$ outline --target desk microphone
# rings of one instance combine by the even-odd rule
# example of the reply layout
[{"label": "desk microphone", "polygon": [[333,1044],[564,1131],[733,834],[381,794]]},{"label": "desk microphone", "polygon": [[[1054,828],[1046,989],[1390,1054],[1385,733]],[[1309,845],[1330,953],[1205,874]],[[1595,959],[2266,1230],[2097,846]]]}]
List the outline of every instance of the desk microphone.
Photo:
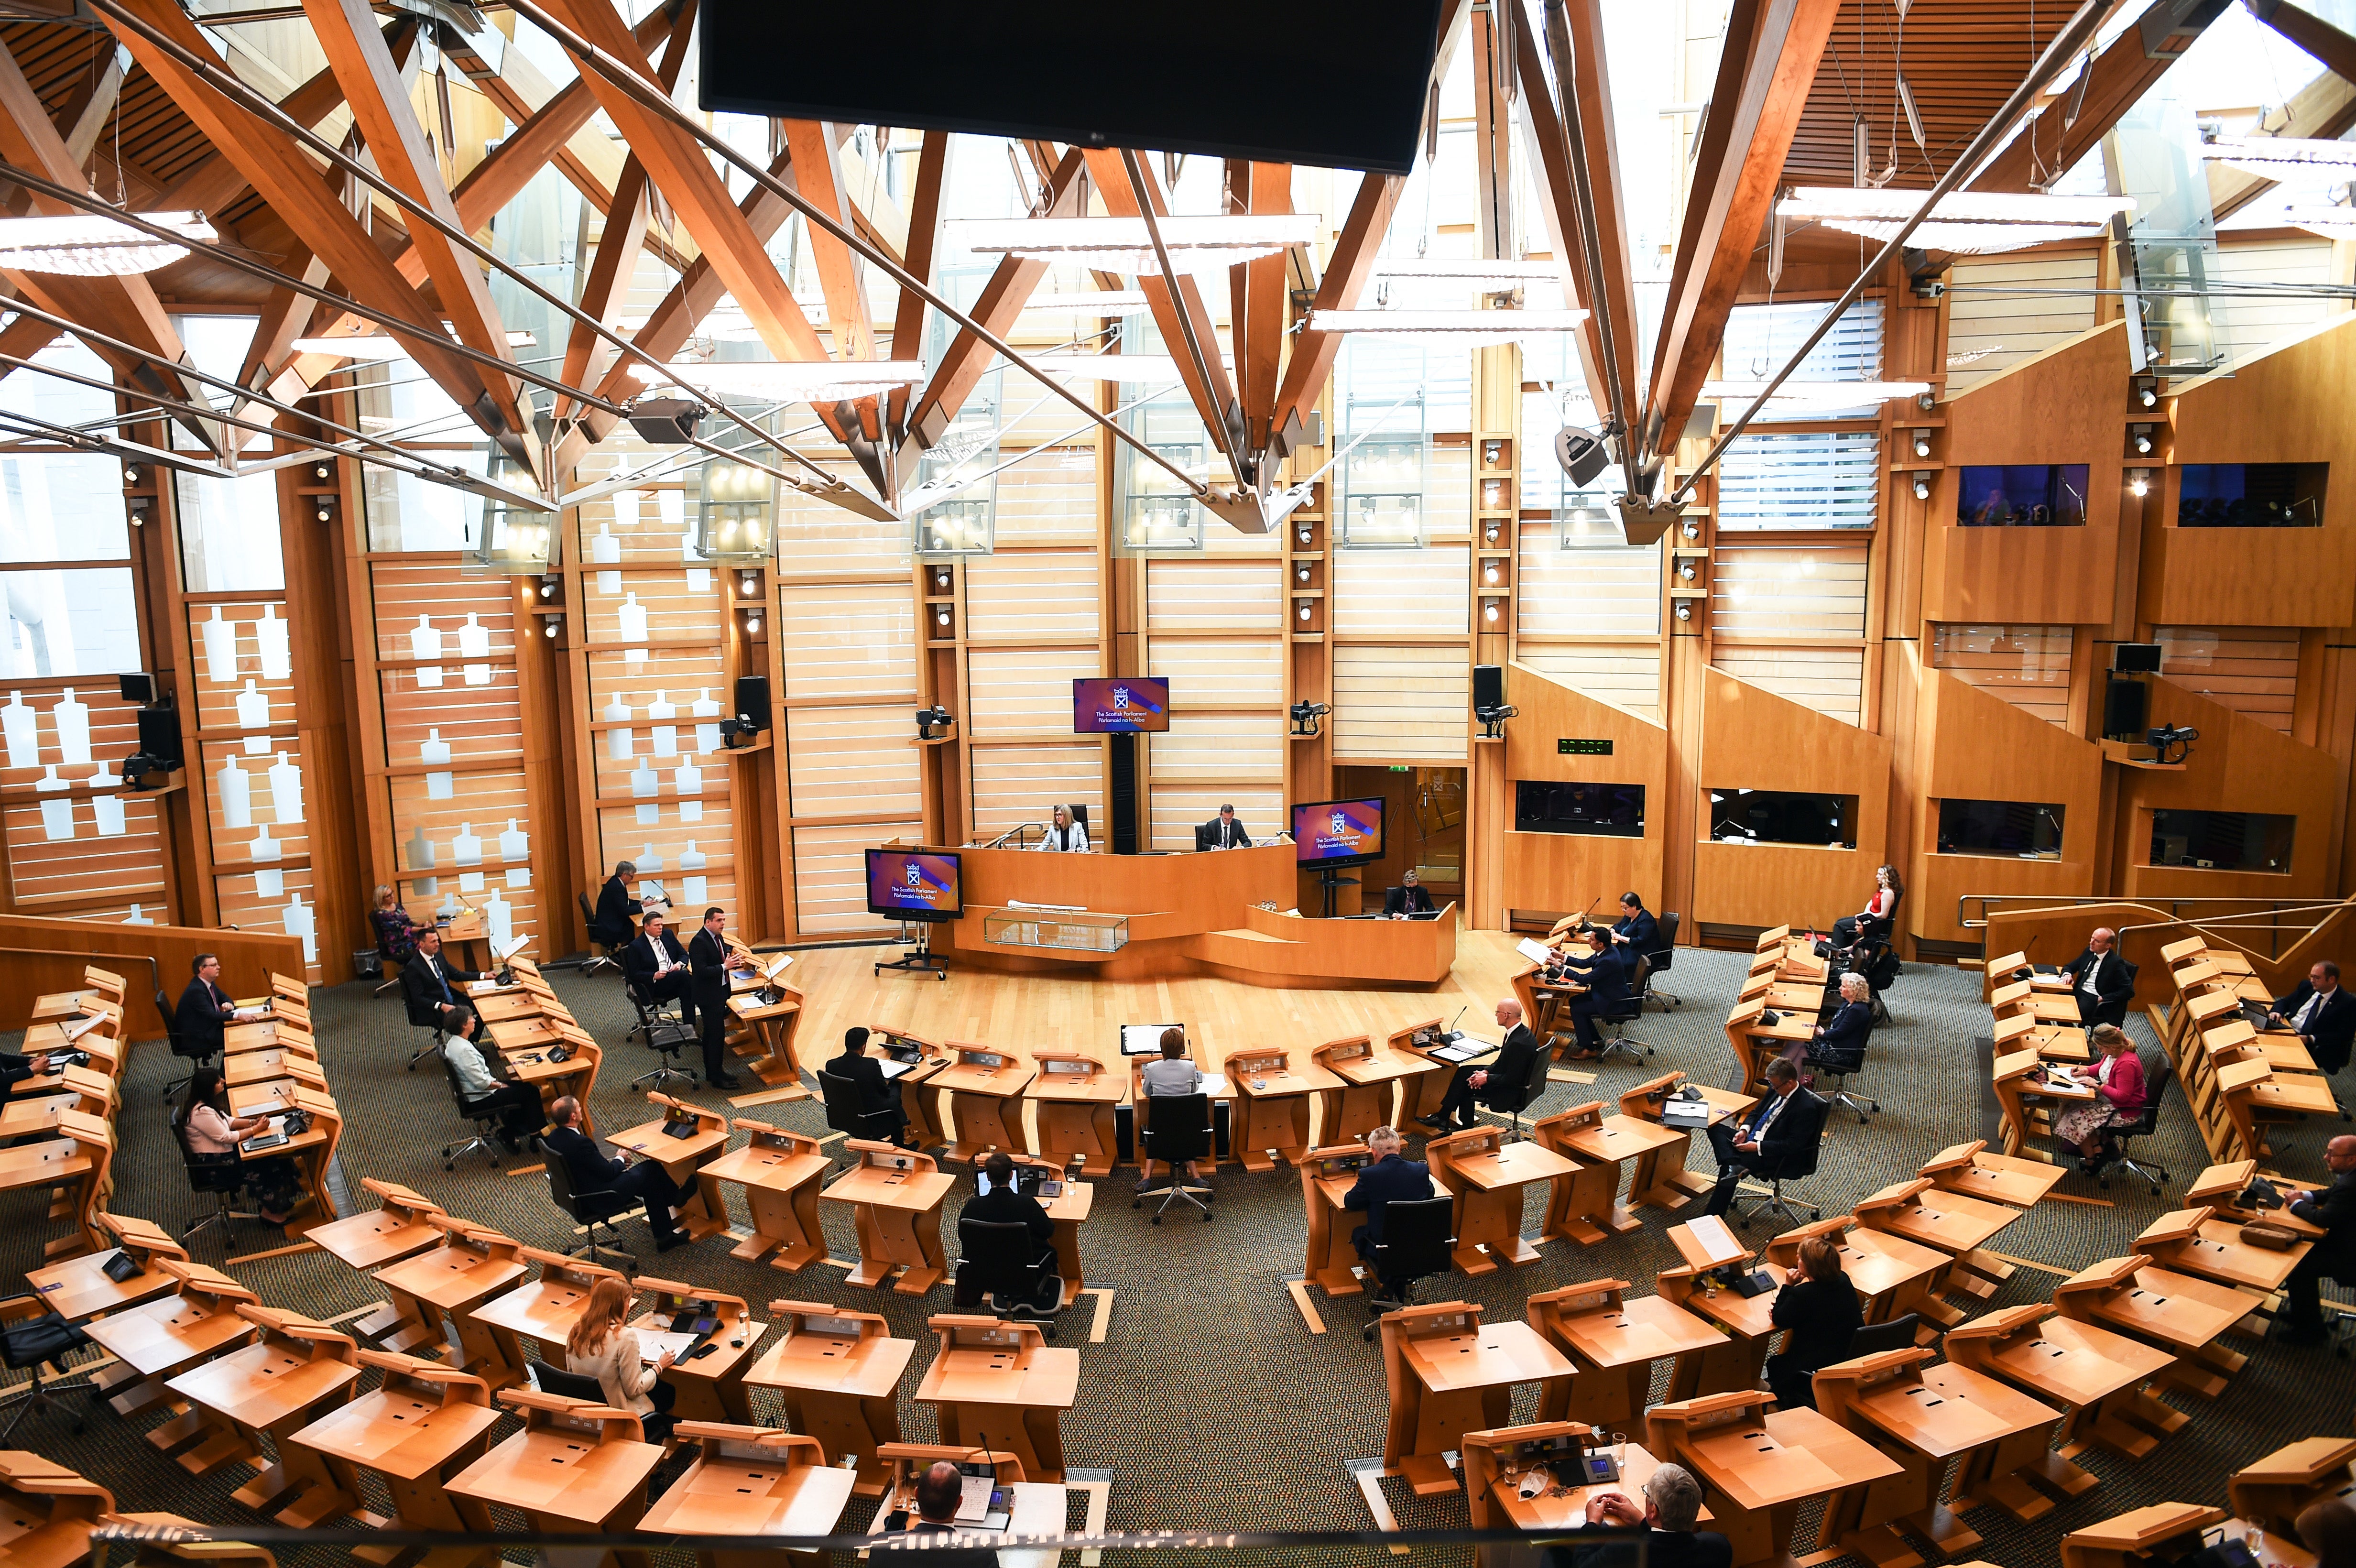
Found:
[{"label": "desk microphone", "polygon": [[1465,1011],[1469,1011],[1469,1003],[1466,1007],[1461,1008],[1459,1012],[1442,1033],[1444,1038],[1453,1039],[1459,1036],[1455,1026],[1462,1019]]}]

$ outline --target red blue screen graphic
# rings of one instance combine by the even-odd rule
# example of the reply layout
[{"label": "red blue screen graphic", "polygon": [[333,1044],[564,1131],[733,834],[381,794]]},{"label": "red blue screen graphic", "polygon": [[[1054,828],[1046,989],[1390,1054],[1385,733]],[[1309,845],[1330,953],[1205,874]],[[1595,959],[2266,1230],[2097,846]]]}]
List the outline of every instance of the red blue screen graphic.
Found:
[{"label": "red blue screen graphic", "polygon": [[1383,852],[1383,800],[1375,798],[1297,805],[1292,811],[1297,861],[1304,865],[1338,860],[1379,859]]},{"label": "red blue screen graphic", "polygon": [[1169,730],[1169,683],[1165,677],[1085,677],[1074,679],[1074,725],[1076,733],[1131,733]]},{"label": "red blue screen graphic", "polygon": [[868,849],[866,853],[869,911],[873,913],[914,919],[955,917],[962,913],[959,859],[957,855],[899,850]]}]

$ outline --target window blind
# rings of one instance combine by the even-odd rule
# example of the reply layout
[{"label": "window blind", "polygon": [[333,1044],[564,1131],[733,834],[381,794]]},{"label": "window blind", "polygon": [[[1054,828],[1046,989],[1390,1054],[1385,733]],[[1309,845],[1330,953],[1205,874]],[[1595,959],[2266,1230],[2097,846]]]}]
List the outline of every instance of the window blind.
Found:
[{"label": "window blind", "polygon": [[1721,460],[1718,488],[1719,532],[1779,529],[1870,528],[1875,525],[1880,484],[1878,432],[1868,432],[1744,434],[1735,440]]}]

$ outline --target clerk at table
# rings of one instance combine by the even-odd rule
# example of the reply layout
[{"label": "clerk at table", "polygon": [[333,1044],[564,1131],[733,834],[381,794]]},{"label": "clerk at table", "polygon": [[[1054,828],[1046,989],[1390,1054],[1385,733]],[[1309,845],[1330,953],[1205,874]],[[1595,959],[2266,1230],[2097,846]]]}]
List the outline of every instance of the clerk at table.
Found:
[{"label": "clerk at table", "polygon": [[[1617,1528],[1643,1527],[1647,1531],[1642,1560],[1647,1568],[1730,1568],[1733,1549],[1726,1535],[1697,1530],[1704,1497],[1698,1481],[1681,1466],[1665,1463],[1656,1467],[1642,1487],[1645,1500],[1642,1509],[1618,1490],[1601,1491],[1586,1504],[1586,1521]],[[1633,1543],[1618,1543],[1554,1548],[1547,1552],[1547,1568],[1631,1568],[1639,1560]]]},{"label": "clerk at table", "polygon": [[2098,928],[2090,934],[2087,949],[2063,968],[2071,980],[2083,1023],[2123,1025],[2126,1008],[2134,996],[2135,983],[2115,949],[2115,933],[2108,928]]},{"label": "clerk at table", "polygon": [[211,1057],[224,1053],[224,1026],[235,1015],[232,1001],[220,987],[220,965],[217,954],[200,953],[192,959],[192,976],[175,1008],[172,1028],[184,1054]]},{"label": "clerk at table", "polygon": [[1709,1126],[1708,1134],[1720,1168],[1706,1214],[1723,1216],[1744,1176],[1756,1172],[1772,1174],[1794,1152],[1820,1137],[1826,1104],[1800,1089],[1796,1068],[1779,1056],[1768,1061],[1764,1073],[1772,1093],[1738,1125],[1723,1120]]},{"label": "clerk at table", "polygon": [[1417,869],[1410,866],[1403,872],[1400,885],[1386,890],[1384,910],[1385,916],[1403,919],[1417,913],[1432,912],[1436,907],[1429,891],[1420,887]]},{"label": "clerk at table", "polygon": [[1862,1323],[1862,1311],[1856,1289],[1842,1269],[1836,1246],[1820,1235],[1801,1243],[1796,1265],[1788,1269],[1770,1311],[1772,1326],[1788,1331],[1784,1349],[1768,1358],[1764,1368],[1779,1405],[1787,1410],[1804,1405],[1814,1409],[1813,1373],[1848,1358],[1851,1339]]},{"label": "clerk at table", "polygon": [[865,1053],[871,1032],[865,1027],[854,1026],[845,1030],[843,1052],[827,1062],[823,1070],[826,1074],[849,1081],[859,1089],[862,1113],[870,1115],[888,1109],[895,1118],[891,1141],[905,1147],[905,1111],[901,1086],[885,1078],[879,1061]]},{"label": "clerk at table", "polygon": [[1403,1141],[1397,1130],[1386,1125],[1373,1129],[1365,1139],[1373,1160],[1359,1170],[1355,1182],[1344,1199],[1344,1209],[1365,1212],[1366,1221],[1353,1230],[1350,1242],[1362,1259],[1373,1264],[1376,1246],[1382,1241],[1385,1214],[1390,1202],[1422,1200],[1435,1196],[1428,1162],[1406,1160],[1401,1152]]},{"label": "clerk at table", "polygon": [[2345,1069],[2351,1058],[2351,1040],[2356,1040],[2356,998],[2340,988],[2339,965],[2333,961],[2319,961],[2311,967],[2307,980],[2270,1005],[2268,1022],[2288,1028],[2300,1035],[2319,1069],[2329,1075]]},{"label": "clerk at table", "polygon": [[568,1095],[554,1101],[548,1109],[553,1128],[543,1140],[550,1154],[564,1161],[576,1192],[614,1191],[642,1200],[659,1253],[685,1243],[691,1239],[679,1227],[675,1209],[686,1195],[659,1162],[648,1159],[632,1166],[620,1157],[602,1156],[595,1142],[581,1130],[581,1108],[577,1098]]},{"label": "clerk at table", "polygon": [[1599,1018],[1623,1008],[1627,998],[1630,964],[1624,964],[1606,931],[1591,925],[1583,933],[1588,949],[1586,955],[1567,955],[1560,966],[1561,976],[1587,987],[1583,993],[1572,998],[1568,1008],[1573,1019],[1577,1040],[1573,1059],[1590,1059],[1601,1056],[1605,1046],[1598,1024]]},{"label": "clerk at table", "polygon": [[1251,847],[1252,840],[1235,814],[1235,807],[1230,804],[1222,804],[1215,817],[1203,825],[1199,834],[1201,846],[1204,849],[1219,849]]},{"label": "clerk at table", "polygon": [[677,937],[668,931],[663,917],[659,912],[647,912],[641,934],[624,950],[626,978],[650,1002],[674,998],[680,1002],[682,1023],[693,1028],[696,1018],[696,999],[688,955]]},{"label": "clerk at table", "polygon": [[1463,1130],[1478,1125],[1472,1110],[1475,1100],[1487,1104],[1518,1094],[1528,1077],[1539,1047],[1537,1038],[1524,1022],[1520,1001],[1508,997],[1496,1002],[1494,1015],[1498,1026],[1505,1031],[1498,1054],[1486,1068],[1457,1067],[1437,1115],[1416,1118],[1423,1125],[1436,1131]]},{"label": "clerk at table", "polygon": [[2296,1345],[2320,1345],[2329,1339],[2320,1312],[2319,1282],[2326,1275],[2344,1283],[2356,1277],[2356,1135],[2332,1137],[2325,1148],[2325,1163],[2335,1179],[2329,1187],[2289,1204],[2290,1214],[2325,1230],[2285,1282],[2286,1303],[2286,1326],[2277,1336]]},{"label": "clerk at table", "polygon": [[481,974],[451,965],[444,956],[442,934],[438,928],[423,928],[417,933],[415,955],[403,967],[400,982],[412,1017],[423,1017],[430,1010],[448,1035],[472,1040],[480,1019],[461,984],[485,977]]},{"label": "clerk at table", "polygon": [[736,1089],[738,1082],[728,1072],[725,1059],[725,1034],[730,985],[728,951],[723,937],[726,912],[717,905],[704,910],[701,927],[689,944],[688,955],[691,966],[691,991],[694,1008],[701,1010],[701,1046],[707,1085],[723,1091]]}]

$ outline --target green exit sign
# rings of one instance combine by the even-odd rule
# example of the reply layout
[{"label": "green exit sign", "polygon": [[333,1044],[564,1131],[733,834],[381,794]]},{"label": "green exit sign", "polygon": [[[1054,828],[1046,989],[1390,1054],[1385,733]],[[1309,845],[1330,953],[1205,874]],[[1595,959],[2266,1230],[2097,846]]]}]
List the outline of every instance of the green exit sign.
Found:
[{"label": "green exit sign", "polygon": [[1612,754],[1613,742],[1609,739],[1558,738],[1558,753],[1567,755],[1590,755],[1607,756]]}]

